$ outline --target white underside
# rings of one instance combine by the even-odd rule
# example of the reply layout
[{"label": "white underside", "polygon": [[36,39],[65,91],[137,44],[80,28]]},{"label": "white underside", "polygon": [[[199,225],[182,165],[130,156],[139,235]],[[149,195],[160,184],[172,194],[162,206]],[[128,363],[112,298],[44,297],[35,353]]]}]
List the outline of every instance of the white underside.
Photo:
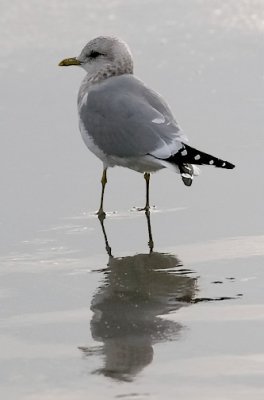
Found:
[{"label": "white underside", "polygon": [[[146,155],[138,157],[126,157],[128,158],[107,155],[95,144],[92,138],[84,127],[80,120],[80,129],[83,140],[89,150],[93,153],[103,162],[104,168],[112,167],[117,166],[125,167],[136,171],[141,173],[150,172],[155,172],[164,168],[168,168],[173,170],[175,172],[179,173],[179,168],[175,165],[163,160],[155,158],[155,157],[150,155]],[[199,168],[193,165],[194,169],[194,175],[199,175]]]}]

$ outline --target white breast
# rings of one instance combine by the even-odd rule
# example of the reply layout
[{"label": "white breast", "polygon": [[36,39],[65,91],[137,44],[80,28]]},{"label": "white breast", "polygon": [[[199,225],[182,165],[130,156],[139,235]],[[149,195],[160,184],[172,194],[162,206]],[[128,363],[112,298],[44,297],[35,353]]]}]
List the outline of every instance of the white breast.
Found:
[{"label": "white breast", "polygon": [[84,142],[90,151],[96,155],[104,164],[105,168],[109,166],[108,157],[95,143],[93,139],[89,133],[87,129],[85,129],[84,125],[80,119],[79,124],[79,128]]}]

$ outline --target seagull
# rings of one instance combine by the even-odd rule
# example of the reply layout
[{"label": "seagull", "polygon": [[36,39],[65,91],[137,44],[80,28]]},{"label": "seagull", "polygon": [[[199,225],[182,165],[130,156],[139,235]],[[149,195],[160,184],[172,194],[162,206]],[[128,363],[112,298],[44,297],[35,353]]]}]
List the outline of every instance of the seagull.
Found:
[{"label": "seagull", "polygon": [[133,74],[133,60],[131,52],[127,44],[118,38],[109,36],[100,36],[88,42],[83,49],[78,57],[68,58],[61,61],[58,66],[80,66],[86,71],[86,75],[81,84],[78,95],[79,128],[83,139],[88,149],[96,155],[103,163],[103,171],[101,181],[102,187],[100,205],[98,212],[99,217],[105,217],[103,205],[105,188],[107,181],[107,171],[109,167],[119,166],[129,168],[143,174],[146,184],[146,202],[145,207],[141,209],[148,213],[150,208],[149,203],[149,190],[150,174],[165,168],[170,168],[179,174],[185,186],[191,186],[194,176],[200,174],[197,165],[210,165],[221,168],[232,169],[236,167],[231,163],[191,147],[185,134],[180,128],[175,119],[170,108],[161,95],[147,86]]}]

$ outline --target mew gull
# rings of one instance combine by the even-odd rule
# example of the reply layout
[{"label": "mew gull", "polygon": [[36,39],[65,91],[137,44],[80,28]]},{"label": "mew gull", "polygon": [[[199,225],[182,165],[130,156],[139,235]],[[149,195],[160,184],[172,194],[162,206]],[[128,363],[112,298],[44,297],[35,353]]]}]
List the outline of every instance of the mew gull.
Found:
[{"label": "mew gull", "polygon": [[104,218],[103,204],[104,192],[107,181],[107,168],[117,166],[126,167],[144,174],[146,185],[146,204],[143,210],[149,212],[149,187],[150,173],[169,167],[180,174],[183,182],[187,187],[192,184],[193,176],[199,174],[199,168],[195,165],[211,165],[222,168],[233,169],[234,165],[189,146],[187,137],[179,127],[169,107],[161,96],[149,88],[141,81],[133,75],[133,62],[131,53],[126,43],[115,37],[100,36],[92,40],[84,47],[79,56],[62,60],[58,65],[63,66],[77,65],[82,67],[87,73],[79,89],[78,100],[79,123],[81,134],[86,145],[103,163],[102,185],[101,200],[98,215]]}]

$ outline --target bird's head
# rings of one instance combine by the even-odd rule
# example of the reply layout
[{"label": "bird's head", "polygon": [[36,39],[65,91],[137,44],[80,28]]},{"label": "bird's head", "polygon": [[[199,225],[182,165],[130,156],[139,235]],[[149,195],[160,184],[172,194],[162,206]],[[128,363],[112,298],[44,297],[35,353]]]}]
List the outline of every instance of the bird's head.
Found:
[{"label": "bird's head", "polygon": [[126,43],[114,37],[105,37],[101,36],[94,39],[87,43],[78,57],[65,59],[60,62],[58,66],[67,66],[74,65],[81,66],[87,73],[89,79],[96,79],[98,80],[105,79],[111,76],[126,74],[133,74],[133,62],[131,53]]}]

